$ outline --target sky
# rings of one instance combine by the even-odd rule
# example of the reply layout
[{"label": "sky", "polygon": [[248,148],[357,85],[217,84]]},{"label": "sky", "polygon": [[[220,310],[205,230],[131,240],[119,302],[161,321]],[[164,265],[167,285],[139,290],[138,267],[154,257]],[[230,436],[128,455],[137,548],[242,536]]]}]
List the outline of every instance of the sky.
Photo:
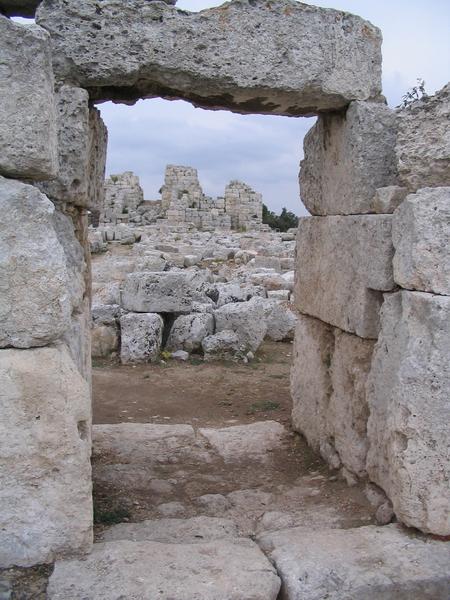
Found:
[{"label": "sky", "polygon": [[[298,174],[304,136],[316,119],[253,115],[240,115],[222,111],[208,111],[193,107],[186,102],[149,99],[129,106],[106,103],[98,105],[109,130],[107,174],[119,173],[130,169],[139,175],[146,199],[157,199],[163,181],[165,164],[178,164],[198,168],[200,182],[205,192],[212,196],[222,195],[226,184],[232,179],[242,180],[263,194],[263,199],[270,209],[279,212],[284,206],[298,214],[307,214],[299,199]],[[380,28],[383,34],[383,91],[391,107],[398,106],[403,93],[416,84],[417,78],[425,79],[427,93],[432,94],[450,80],[450,0],[318,0],[310,4],[348,11],[367,19]],[[220,5],[223,0],[178,0],[176,7],[193,11]]]}]

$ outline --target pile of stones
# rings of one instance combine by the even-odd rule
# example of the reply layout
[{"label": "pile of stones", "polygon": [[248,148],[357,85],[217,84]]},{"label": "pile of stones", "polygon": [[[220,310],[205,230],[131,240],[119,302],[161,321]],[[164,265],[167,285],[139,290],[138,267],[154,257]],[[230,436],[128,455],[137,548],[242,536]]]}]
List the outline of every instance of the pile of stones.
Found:
[{"label": "pile of stones", "polygon": [[[205,232],[157,225],[137,228],[121,225],[122,238],[102,242],[104,252],[93,256],[93,303],[92,356],[105,358],[119,354],[122,363],[154,362],[160,360],[162,350],[164,355],[186,360],[190,354],[204,356],[205,360],[224,359],[250,361],[266,337],[274,341],[293,340],[296,318],[291,301],[294,279],[293,265],[296,233],[258,232],[241,233]],[[98,233],[109,239],[108,229],[91,229],[92,249],[96,250]]]}]

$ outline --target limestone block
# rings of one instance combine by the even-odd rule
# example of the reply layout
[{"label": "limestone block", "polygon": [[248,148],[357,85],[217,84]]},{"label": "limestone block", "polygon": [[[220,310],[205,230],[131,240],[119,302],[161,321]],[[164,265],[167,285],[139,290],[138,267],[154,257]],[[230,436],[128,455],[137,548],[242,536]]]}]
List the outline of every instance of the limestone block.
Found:
[{"label": "limestone block", "polygon": [[389,214],[394,212],[403,201],[408,193],[407,188],[395,185],[382,187],[377,189],[371,203],[371,207],[374,213],[381,214]]},{"label": "limestone block", "polygon": [[166,346],[168,350],[184,350],[188,352],[196,351],[201,349],[201,344],[203,339],[214,332],[214,318],[212,314],[204,313],[192,313],[192,314],[179,316],[174,322],[169,335]]},{"label": "limestone block", "polygon": [[232,282],[218,283],[216,286],[218,297],[216,302],[217,308],[229,303],[241,302],[249,300],[254,296],[263,297],[265,296],[265,291],[262,286],[244,285],[240,285],[239,283],[231,281]]},{"label": "limestone block", "polygon": [[[20,178],[51,179],[57,173],[57,149],[56,116],[53,85],[53,76],[50,37],[44,29],[36,26],[23,26],[0,15],[0,120],[2,127],[0,138],[0,174]],[[1,0],[0,11],[5,8]]]},{"label": "limestone block", "polygon": [[69,598],[90,598],[116,600],[123,598],[146,600],[173,600],[205,600],[216,599],[239,600],[245,599],[260,600],[276,600],[280,586],[280,581],[273,567],[255,543],[246,539],[228,540],[224,539],[200,544],[166,544],[158,542],[121,540],[95,544],[93,551],[85,560],[74,560],[58,561],[50,579],[48,592],[49,600],[65,600]]},{"label": "limestone block", "polygon": [[[293,428],[304,435],[309,445],[316,451],[320,451],[327,440],[327,428],[326,419],[331,393],[331,378],[329,373],[334,346],[334,337],[332,327],[316,319],[299,314],[296,327],[293,352],[293,360],[291,370],[291,395],[293,400],[292,419]],[[340,466],[340,461],[336,455],[335,469]]]},{"label": "limestone block", "polygon": [[121,362],[125,364],[130,363],[152,362],[158,359],[162,343],[163,321],[159,315],[152,313],[129,313],[120,317],[121,339]]},{"label": "limestone block", "polygon": [[300,527],[263,535],[258,541],[276,568],[282,580],[282,597],[288,600],[394,600],[447,600],[450,578],[448,566],[450,561],[450,545],[410,535],[394,524],[383,527],[367,526],[349,530],[333,529],[314,531]]},{"label": "limestone block", "polygon": [[100,325],[102,324],[92,326],[91,334],[92,356],[94,358],[105,358],[110,356],[118,350],[119,343],[117,327],[110,325]]},{"label": "limestone block", "polygon": [[104,198],[104,178],[106,157],[107,131],[98,110],[94,108],[89,108],[89,94],[85,89],[64,85],[58,91],[56,95],[57,104],[58,146],[59,167],[56,180],[39,184],[40,189],[50,197],[56,200],[74,204],[81,207],[93,209],[100,209]]},{"label": "limestone block", "polygon": [[[114,99],[131,102],[138,99],[162,94],[169,98],[183,98],[205,108],[226,108],[237,112],[298,115],[345,108],[351,100],[376,97],[381,91],[381,34],[377,28],[358,17],[340,11],[318,8],[288,0],[277,0],[271,3],[234,1],[199,13],[190,13],[155,2],[150,4],[144,0],[127,3],[104,5],[99,13],[95,0],[44,0],[37,11],[37,22],[51,33],[53,45],[55,73],[62,80],[70,80],[89,90],[94,99]],[[134,45],[130,54],[130,40]]]},{"label": "limestone block", "polygon": [[398,163],[399,181],[411,191],[425,187],[450,186],[450,129],[449,125],[450,113],[450,82],[436,94],[414,103],[407,108],[398,112],[398,134],[396,152]]},{"label": "limestone block", "polygon": [[367,422],[369,414],[365,385],[370,369],[373,350],[375,341],[364,339],[335,329],[334,333],[335,339],[330,371],[332,392],[330,397],[326,416],[328,437],[333,440],[333,446],[345,468],[359,477],[365,477],[366,460],[368,447],[367,434]]},{"label": "limestone block", "polygon": [[304,140],[304,159],[301,163],[300,172],[301,198],[307,209],[314,215],[359,214],[373,212],[372,202],[376,189],[396,183],[396,162],[395,158],[396,122],[395,112],[382,103],[366,102],[352,102],[346,113],[321,115]]},{"label": "limestone block", "polygon": [[273,300],[268,303],[270,307],[267,313],[266,321],[267,323],[267,329],[266,336],[273,341],[285,341],[293,339],[297,320],[297,317],[289,303]]},{"label": "limestone block", "polygon": [[291,393],[293,400],[292,420],[294,429],[302,433],[312,448],[319,452],[330,467],[336,469],[343,465],[351,473],[361,478],[365,475],[367,448],[367,430],[368,409],[365,388],[366,381],[370,368],[374,342],[349,334],[310,317],[299,315],[296,328],[291,376]]},{"label": "limestone block", "polygon": [[180,272],[174,271],[157,273],[145,271],[141,272],[130,273],[126,278],[121,296],[121,303],[124,309],[136,312],[181,313],[191,313],[194,301],[207,300],[204,290],[206,279],[205,274],[195,271],[186,271]]},{"label": "limestone block", "polygon": [[97,304],[92,306],[92,319],[95,324],[102,325],[109,325],[113,326],[116,325],[117,321],[120,317],[121,312],[119,304]]},{"label": "limestone block", "polygon": [[70,325],[71,303],[70,292],[75,290],[76,284],[69,283],[68,261],[55,229],[55,212],[53,204],[33,186],[0,177],[0,211],[2,215],[2,226],[0,232],[0,347],[11,346],[22,348],[44,345],[60,337]]},{"label": "limestone block", "polygon": [[81,377],[65,347],[49,347],[25,350],[9,349],[0,350],[0,403],[3,409],[0,430],[0,566],[30,566],[34,564],[51,562],[61,556],[89,552],[92,542],[92,512],[90,456],[91,446],[91,405],[89,384]]},{"label": "limestone block", "polygon": [[224,330],[212,335],[205,337],[202,342],[202,347],[205,360],[232,360],[242,358],[245,354],[245,347],[240,342],[239,336],[234,331],[228,330]]},{"label": "limestone block", "polygon": [[368,424],[369,449],[367,461],[367,470],[370,478],[382,488],[393,503],[395,514],[406,525],[439,535],[450,535],[450,492],[448,484],[450,473],[450,461],[448,450],[450,419],[449,391],[450,387],[450,370],[448,357],[450,352],[450,298],[419,292],[402,291],[386,296],[382,311],[382,326],[367,384],[367,394],[370,413]]},{"label": "limestone block", "polygon": [[216,310],[214,314],[216,323],[216,332],[226,331],[234,331],[237,335],[242,346],[253,352],[257,351],[265,336],[267,331],[266,312],[265,303],[263,299],[254,297],[250,301],[235,303],[229,303]]},{"label": "limestone block", "polygon": [[362,215],[351,216],[307,217],[300,219],[297,241],[297,266],[295,290],[295,305],[301,312],[314,316],[341,329],[365,338],[377,338],[379,329],[379,311],[382,301],[382,291],[389,291],[395,287],[392,270],[393,249],[391,235],[391,215]]},{"label": "limestone block", "polygon": [[395,253],[393,262],[395,282],[404,288],[446,295],[450,295],[450,187],[423,188],[415,194],[409,195],[396,211],[393,218],[392,230]]}]

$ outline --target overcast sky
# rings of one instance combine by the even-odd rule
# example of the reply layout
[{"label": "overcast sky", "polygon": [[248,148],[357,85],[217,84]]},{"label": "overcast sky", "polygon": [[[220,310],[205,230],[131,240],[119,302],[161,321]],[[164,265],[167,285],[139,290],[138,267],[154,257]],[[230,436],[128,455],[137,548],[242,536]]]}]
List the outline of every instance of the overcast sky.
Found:
[{"label": "overcast sky", "polygon": [[[99,106],[109,130],[107,174],[131,170],[140,176],[146,199],[156,199],[163,179],[165,165],[169,163],[197,167],[204,191],[211,196],[221,195],[227,182],[232,179],[241,179],[263,194],[264,200],[272,210],[278,211],[284,206],[298,214],[305,214],[299,199],[298,182],[298,164],[301,157],[303,136],[314,123],[314,119],[251,115],[244,116],[221,111],[207,111],[193,107],[184,101],[142,100],[132,107],[107,103]],[[383,34],[383,91],[392,107],[398,105],[404,92],[415,84],[418,77],[425,79],[427,92],[431,94],[450,80],[450,0],[319,0],[310,4],[344,10],[357,14],[369,20],[381,29]],[[178,0],[177,7],[193,11],[223,4],[220,0]]]}]

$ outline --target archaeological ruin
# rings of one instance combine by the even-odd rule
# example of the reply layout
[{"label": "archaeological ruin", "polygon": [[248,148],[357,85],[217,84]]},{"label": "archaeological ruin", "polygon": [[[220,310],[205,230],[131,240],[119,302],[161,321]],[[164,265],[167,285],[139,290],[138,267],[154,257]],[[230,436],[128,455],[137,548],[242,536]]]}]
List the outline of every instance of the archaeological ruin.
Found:
[{"label": "archaeological ruin", "polygon": [[[401,109],[389,109],[381,90],[381,30],[360,17],[291,0],[236,0],[196,13],[177,9],[173,0],[0,0],[0,406],[0,598],[191,600],[447,599],[450,586],[450,235],[450,85]],[[106,178],[107,130],[100,113],[103,101],[129,104],[156,97],[183,100],[206,109],[291,117],[318,116],[306,137],[299,177],[301,198],[312,216],[301,218],[297,231],[277,232],[262,224],[262,196],[243,183],[233,180],[218,199],[205,196],[194,168],[168,165],[160,199],[146,200],[132,171]],[[200,364],[193,381],[202,393],[202,374],[224,359],[234,366],[226,382],[239,394],[253,374],[262,344],[276,342],[275,357],[285,353],[291,363],[291,423],[256,419],[250,410],[240,422],[232,411],[219,428],[205,408],[206,420],[173,421],[156,407],[147,419],[126,421],[136,378],[155,388],[172,373],[170,364],[179,361],[181,378],[175,396],[189,395],[187,361]],[[120,399],[122,416],[92,423],[92,360],[115,360],[128,379]],[[124,498],[130,511],[111,514],[94,530],[93,486],[99,500]],[[45,578],[45,595],[23,595],[11,586]],[[279,373],[268,367],[274,389],[283,387]],[[35,17],[35,24],[17,23],[13,16]],[[255,378],[255,397],[264,392]]]}]

